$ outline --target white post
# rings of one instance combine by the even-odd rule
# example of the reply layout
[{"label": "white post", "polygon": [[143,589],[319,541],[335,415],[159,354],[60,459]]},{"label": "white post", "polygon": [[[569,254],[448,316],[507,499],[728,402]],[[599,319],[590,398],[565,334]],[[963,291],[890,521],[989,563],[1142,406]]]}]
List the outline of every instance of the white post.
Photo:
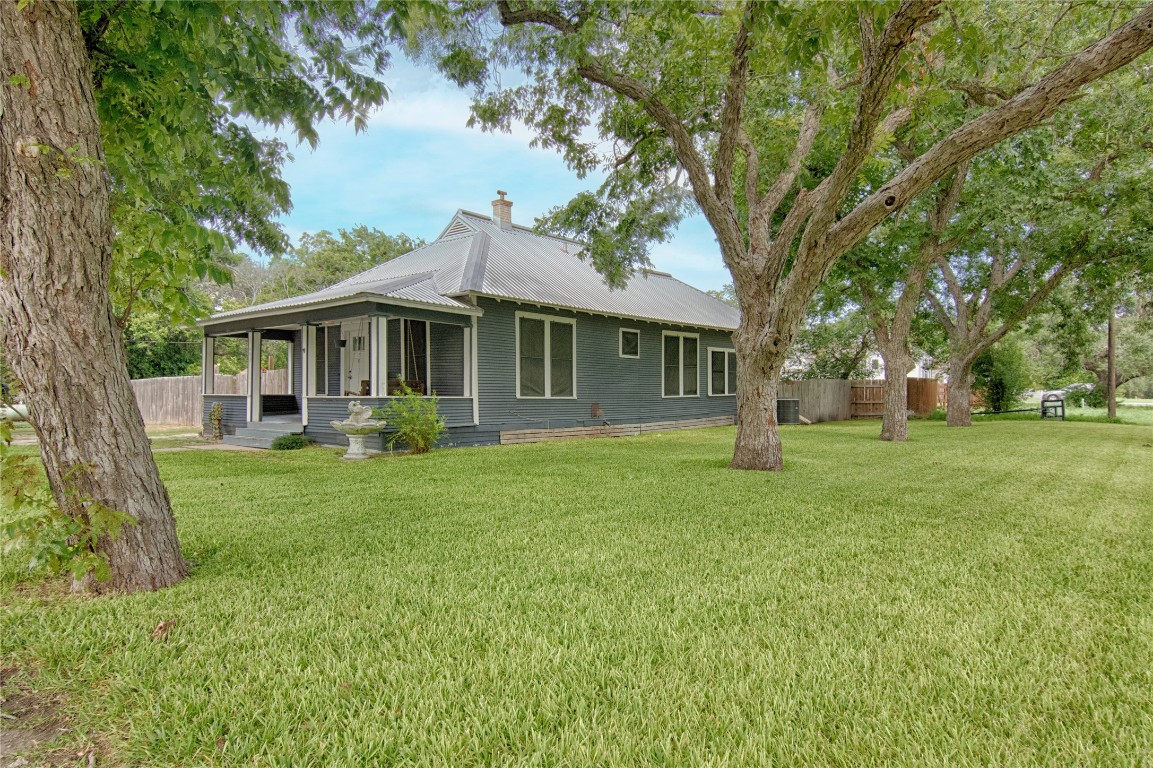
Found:
[{"label": "white post", "polygon": [[214,394],[214,343],[215,337],[205,335],[202,347],[202,393],[206,395]]},{"label": "white post", "polygon": [[382,350],[384,334],[384,318],[374,316],[369,319],[370,382],[370,397],[379,397],[381,392],[385,390],[387,385],[382,379],[381,374],[384,355]]},{"label": "white post", "polygon": [[479,318],[474,316],[472,320],[471,332],[472,348],[471,360],[473,411],[474,425],[480,425],[479,386],[479,379],[478,330]]},{"label": "white post", "polygon": [[291,395],[294,391],[294,372],[293,374],[295,352],[294,345],[291,341],[287,343],[286,358],[286,382],[287,394]]},{"label": "white post", "polygon": [[250,331],[248,335],[249,341],[248,374],[248,422],[257,422],[261,421],[261,392],[262,388],[261,365],[261,338],[262,334],[258,331]]},{"label": "white post", "polygon": [[315,327],[304,324],[301,328],[301,364],[302,368],[301,379],[302,383],[301,406],[301,418],[302,426],[308,426],[308,402],[309,396],[314,390],[314,384],[315,366],[313,362],[315,335]]}]

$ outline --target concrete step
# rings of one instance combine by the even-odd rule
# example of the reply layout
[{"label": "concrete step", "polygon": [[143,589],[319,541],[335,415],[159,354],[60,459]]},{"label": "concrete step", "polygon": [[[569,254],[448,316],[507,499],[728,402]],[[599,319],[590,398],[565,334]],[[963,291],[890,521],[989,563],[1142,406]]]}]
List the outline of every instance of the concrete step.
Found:
[{"label": "concrete step", "polygon": [[278,423],[250,422],[247,427],[236,428],[236,435],[245,437],[264,438],[274,438],[281,435],[290,434],[302,434],[303,426],[298,423]]},{"label": "concrete step", "polygon": [[238,435],[224,435],[222,442],[225,444],[251,447],[265,449],[270,449],[272,442],[276,436],[262,437],[254,437]]}]

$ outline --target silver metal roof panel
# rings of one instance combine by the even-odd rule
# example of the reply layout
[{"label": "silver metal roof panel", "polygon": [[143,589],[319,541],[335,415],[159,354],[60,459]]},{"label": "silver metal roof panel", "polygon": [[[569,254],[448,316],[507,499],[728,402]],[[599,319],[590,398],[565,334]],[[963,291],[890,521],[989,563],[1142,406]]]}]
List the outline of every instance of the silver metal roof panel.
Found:
[{"label": "silver metal roof panel", "polygon": [[671,324],[733,330],[738,326],[739,312],[728,304],[666,274],[646,271],[632,276],[625,288],[611,289],[590,263],[580,258],[583,247],[573,240],[542,235],[520,226],[502,227],[483,215],[459,210],[439,239],[325,289],[305,295],[214,315],[213,320],[299,307],[364,294],[439,307],[463,308],[470,305],[455,298],[470,293],[607,315],[648,320]]}]

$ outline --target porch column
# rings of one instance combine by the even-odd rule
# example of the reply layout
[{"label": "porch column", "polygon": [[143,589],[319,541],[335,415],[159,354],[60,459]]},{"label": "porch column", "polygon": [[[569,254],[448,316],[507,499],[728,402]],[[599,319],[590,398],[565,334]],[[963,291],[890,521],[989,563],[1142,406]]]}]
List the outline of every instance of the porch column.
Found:
[{"label": "porch column", "polygon": [[215,337],[205,335],[202,345],[202,394],[209,395],[214,394],[214,345]]},{"label": "porch column", "polygon": [[302,426],[308,426],[308,399],[310,394],[314,392],[315,366],[313,362],[313,351],[316,335],[314,326],[305,325],[301,327],[301,380],[302,384],[300,409]]},{"label": "porch column", "polygon": [[384,362],[387,358],[385,352],[385,318],[377,316],[369,317],[370,381],[370,397],[380,397],[382,392],[386,392],[387,382],[382,376],[384,372]]},{"label": "porch column", "polygon": [[261,331],[249,331],[248,336],[249,345],[248,354],[248,380],[247,421],[252,422],[258,422],[261,418],[261,348]]},{"label": "porch column", "polygon": [[290,340],[286,346],[286,376],[287,394],[292,395],[294,392],[295,379],[294,370],[295,344]]},{"label": "porch column", "polygon": [[479,318],[473,317],[471,323],[471,358],[470,362],[471,366],[471,393],[473,401],[473,413],[474,425],[480,425],[479,371],[478,332]]}]

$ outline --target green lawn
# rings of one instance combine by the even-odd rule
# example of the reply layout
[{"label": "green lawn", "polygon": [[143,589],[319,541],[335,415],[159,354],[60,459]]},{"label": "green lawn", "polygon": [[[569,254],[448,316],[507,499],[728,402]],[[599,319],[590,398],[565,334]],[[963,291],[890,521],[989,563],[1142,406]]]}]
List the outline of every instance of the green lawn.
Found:
[{"label": "green lawn", "polygon": [[[328,449],[256,454],[194,451],[157,455],[176,507],[194,578],[163,593],[91,601],[4,586],[0,655],[35,674],[33,685],[66,697],[73,721],[118,762],[131,765],[435,766],[522,765],[860,766],[865,765],[1136,765],[1153,763],[1153,430],[1146,426],[990,421],[962,430],[916,421],[908,445],[880,444],[877,422],[785,428],[785,474],[730,472],[731,427],[630,438],[446,451],[350,464]],[[164,642],[149,639],[155,625],[170,618],[178,621]]]},{"label": "green lawn", "polygon": [[[1127,405],[1123,402],[1117,408],[1116,421],[1120,423],[1147,426],[1153,426],[1153,405]],[[1068,421],[1091,421],[1104,422],[1108,421],[1108,413],[1106,408],[1083,408],[1070,402],[1066,402],[1066,416]],[[1041,401],[1027,401],[1021,407],[1029,407],[1038,408]],[[1016,414],[1021,419],[1039,418],[1038,414]],[[1006,416],[996,416],[995,418],[1006,418]],[[1139,403],[1144,401],[1138,401],[1129,401]]]}]

